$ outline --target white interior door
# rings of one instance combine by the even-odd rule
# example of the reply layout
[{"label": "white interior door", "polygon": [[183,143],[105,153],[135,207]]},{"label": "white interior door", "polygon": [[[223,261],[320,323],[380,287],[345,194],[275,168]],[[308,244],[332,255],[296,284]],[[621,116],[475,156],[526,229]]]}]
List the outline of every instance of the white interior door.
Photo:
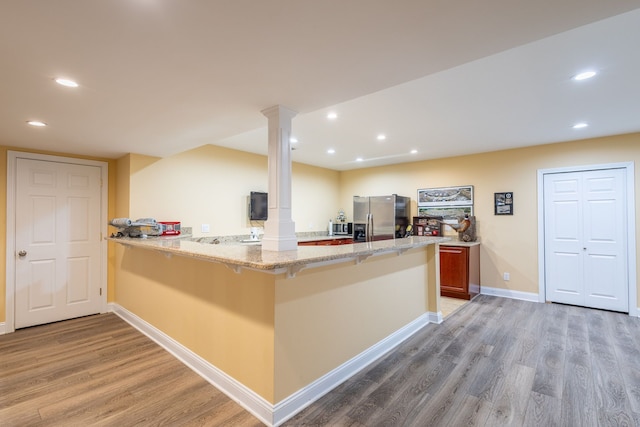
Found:
[{"label": "white interior door", "polygon": [[19,328],[77,317],[100,312],[102,306],[101,287],[101,167],[68,163],[18,158],[16,163],[15,242],[15,327]]},{"label": "white interior door", "polygon": [[625,201],[626,174],[624,169],[606,169],[602,170],[549,174],[544,175],[545,281],[546,299],[550,301],[625,312],[629,312],[628,288],[626,199]]}]

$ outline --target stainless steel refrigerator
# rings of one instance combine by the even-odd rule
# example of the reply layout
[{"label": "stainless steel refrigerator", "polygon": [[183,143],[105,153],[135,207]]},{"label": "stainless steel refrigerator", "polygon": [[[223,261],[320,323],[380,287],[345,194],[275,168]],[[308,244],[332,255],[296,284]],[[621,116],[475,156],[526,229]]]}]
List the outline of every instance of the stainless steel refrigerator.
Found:
[{"label": "stainless steel refrigerator", "polygon": [[385,196],[354,196],[353,221],[353,236],[354,242],[362,242],[392,239],[405,236],[406,228],[409,223],[410,207],[410,198],[396,195],[387,195]]}]

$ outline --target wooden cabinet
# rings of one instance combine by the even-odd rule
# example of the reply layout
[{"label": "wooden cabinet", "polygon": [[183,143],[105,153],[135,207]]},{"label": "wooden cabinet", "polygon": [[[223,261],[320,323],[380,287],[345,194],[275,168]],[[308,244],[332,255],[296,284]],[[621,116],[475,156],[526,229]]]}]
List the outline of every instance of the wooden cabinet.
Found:
[{"label": "wooden cabinet", "polygon": [[324,239],[320,240],[306,241],[298,242],[298,246],[327,246],[332,245],[353,244],[353,238],[335,238],[333,239]]},{"label": "wooden cabinet", "polygon": [[471,244],[469,245],[440,245],[440,280],[441,296],[465,299],[469,300],[480,293],[480,248],[479,244]]}]

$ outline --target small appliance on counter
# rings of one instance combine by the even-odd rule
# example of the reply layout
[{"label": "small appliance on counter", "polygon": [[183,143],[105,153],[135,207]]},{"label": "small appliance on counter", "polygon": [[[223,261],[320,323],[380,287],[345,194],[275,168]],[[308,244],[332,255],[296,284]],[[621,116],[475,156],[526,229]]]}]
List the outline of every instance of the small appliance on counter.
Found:
[{"label": "small appliance on counter", "polygon": [[337,222],[332,224],[332,229],[333,235],[352,235],[353,233],[353,223],[349,222]]},{"label": "small appliance on counter", "polygon": [[117,235],[111,237],[137,237],[158,236],[162,235],[164,229],[162,223],[158,223],[154,218],[141,218],[134,221],[128,218],[115,218],[110,221],[110,225],[119,229]]},{"label": "small appliance on counter", "polygon": [[179,222],[173,222],[160,221],[159,224],[161,224],[162,228],[162,235],[180,235],[181,233],[181,223]]}]

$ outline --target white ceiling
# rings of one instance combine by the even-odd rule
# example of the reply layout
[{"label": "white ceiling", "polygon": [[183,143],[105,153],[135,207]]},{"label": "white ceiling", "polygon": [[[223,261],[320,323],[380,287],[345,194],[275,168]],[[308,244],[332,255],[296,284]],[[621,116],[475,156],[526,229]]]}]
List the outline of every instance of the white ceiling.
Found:
[{"label": "white ceiling", "polygon": [[[164,157],[209,143],[266,155],[266,119],[259,111],[280,104],[300,113],[293,121],[293,133],[298,139],[292,160],[342,170],[640,131],[640,84],[637,79],[640,62],[640,0],[544,0],[524,2],[497,0],[451,2],[431,0],[326,0],[319,2],[300,0],[109,0],[17,0],[0,2],[0,145],[113,158],[131,152]],[[591,80],[576,83],[570,77],[587,68],[600,73]],[[72,90],[53,83],[55,76],[76,79],[81,86]],[[49,123],[45,128],[32,128],[25,123],[33,118]],[[589,122],[589,127],[577,130],[570,126],[579,121]],[[328,110],[340,115],[335,121],[326,120]],[[388,135],[385,141],[375,140],[379,132]]]}]

